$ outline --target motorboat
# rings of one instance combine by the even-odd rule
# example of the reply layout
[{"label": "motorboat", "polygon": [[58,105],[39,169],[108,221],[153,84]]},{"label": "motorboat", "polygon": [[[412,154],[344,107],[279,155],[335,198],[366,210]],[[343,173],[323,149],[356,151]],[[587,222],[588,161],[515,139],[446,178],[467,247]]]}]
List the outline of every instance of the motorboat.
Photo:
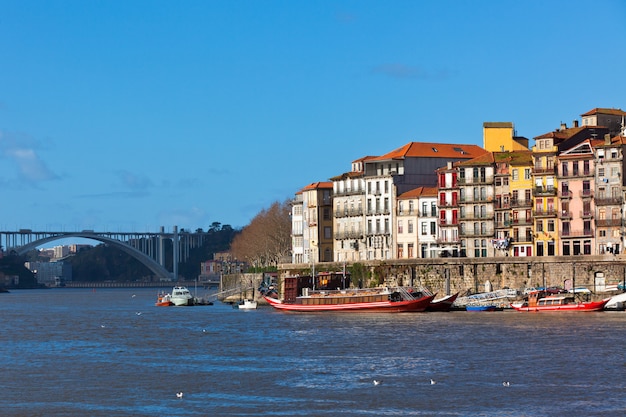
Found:
[{"label": "motorboat", "polygon": [[256,309],[257,307],[257,301],[252,300],[248,299],[245,299],[233,305],[234,308],[236,308],[244,310],[249,310]]},{"label": "motorboat", "polygon": [[606,298],[599,301],[589,301],[585,302],[577,301],[575,297],[575,293],[566,293],[551,295],[546,295],[545,291],[535,291],[528,294],[528,299],[521,303],[512,303],[511,307],[517,311],[526,312],[559,311],[578,311],[582,312],[597,311],[602,311],[607,303],[609,302],[610,298]]},{"label": "motorboat", "polygon": [[157,296],[157,300],[155,304],[157,306],[170,306],[174,304],[171,301],[171,295],[170,293],[160,292]]},{"label": "motorboat", "polygon": [[175,286],[171,292],[170,301],[176,306],[189,306],[194,305],[194,298],[190,291],[186,287],[182,286]]}]

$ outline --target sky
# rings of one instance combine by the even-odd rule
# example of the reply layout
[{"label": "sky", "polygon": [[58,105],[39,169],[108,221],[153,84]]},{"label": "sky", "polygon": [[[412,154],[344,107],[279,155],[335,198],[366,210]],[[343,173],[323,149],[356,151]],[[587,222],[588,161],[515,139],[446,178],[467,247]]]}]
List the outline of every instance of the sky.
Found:
[{"label": "sky", "polygon": [[237,228],[246,226],[258,213],[275,202],[285,202],[306,185],[349,171],[352,161],[367,155],[382,155],[412,141],[482,145],[483,122],[513,122],[518,135],[533,138],[579,119],[581,114],[597,107],[626,109],[626,26],[626,2],[619,0],[521,1],[377,1],[107,0],[0,0],[0,230],[83,231],[157,232],[161,226],[207,230],[214,221]]}]

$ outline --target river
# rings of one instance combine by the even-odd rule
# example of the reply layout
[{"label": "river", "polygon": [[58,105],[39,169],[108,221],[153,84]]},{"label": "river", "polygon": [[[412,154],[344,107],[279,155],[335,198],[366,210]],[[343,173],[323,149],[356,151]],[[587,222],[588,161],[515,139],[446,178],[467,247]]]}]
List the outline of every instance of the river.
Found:
[{"label": "river", "polygon": [[464,312],[383,314],[379,313],[284,313],[265,306],[253,311],[240,311],[218,302],[211,306],[179,307],[154,307],[156,289],[51,289],[47,290],[16,290],[0,296],[0,357],[3,365],[0,381],[0,415],[7,416],[449,416],[613,416],[626,414],[625,312],[575,313]]}]

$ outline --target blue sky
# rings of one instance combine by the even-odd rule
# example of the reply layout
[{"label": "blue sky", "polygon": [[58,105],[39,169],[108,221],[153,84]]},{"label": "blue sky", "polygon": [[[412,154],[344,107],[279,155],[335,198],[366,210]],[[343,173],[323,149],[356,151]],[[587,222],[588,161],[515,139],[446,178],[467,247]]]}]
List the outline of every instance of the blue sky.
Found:
[{"label": "blue sky", "polygon": [[159,226],[207,229],[213,221],[241,228],[270,203],[290,198],[302,187],[349,170],[351,161],[366,155],[380,155],[412,141],[482,144],[482,124],[486,121],[513,121],[518,134],[530,138],[546,133],[596,107],[626,108],[625,1],[577,1],[308,1],[54,1],[0,1],[0,229],[131,231],[157,231]]}]

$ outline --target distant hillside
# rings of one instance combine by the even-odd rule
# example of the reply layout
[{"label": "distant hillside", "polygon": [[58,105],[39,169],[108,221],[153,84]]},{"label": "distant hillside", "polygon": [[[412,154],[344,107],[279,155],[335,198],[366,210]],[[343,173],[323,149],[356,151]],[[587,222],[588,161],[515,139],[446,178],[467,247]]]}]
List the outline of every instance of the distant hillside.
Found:
[{"label": "distant hillside", "polygon": [[[25,289],[39,288],[41,286],[37,284],[34,274],[24,266],[24,258],[17,256],[6,256],[0,260],[0,287],[12,289],[12,288]],[[5,284],[7,277],[18,276],[19,280],[17,285],[14,285],[8,282]]]}]

